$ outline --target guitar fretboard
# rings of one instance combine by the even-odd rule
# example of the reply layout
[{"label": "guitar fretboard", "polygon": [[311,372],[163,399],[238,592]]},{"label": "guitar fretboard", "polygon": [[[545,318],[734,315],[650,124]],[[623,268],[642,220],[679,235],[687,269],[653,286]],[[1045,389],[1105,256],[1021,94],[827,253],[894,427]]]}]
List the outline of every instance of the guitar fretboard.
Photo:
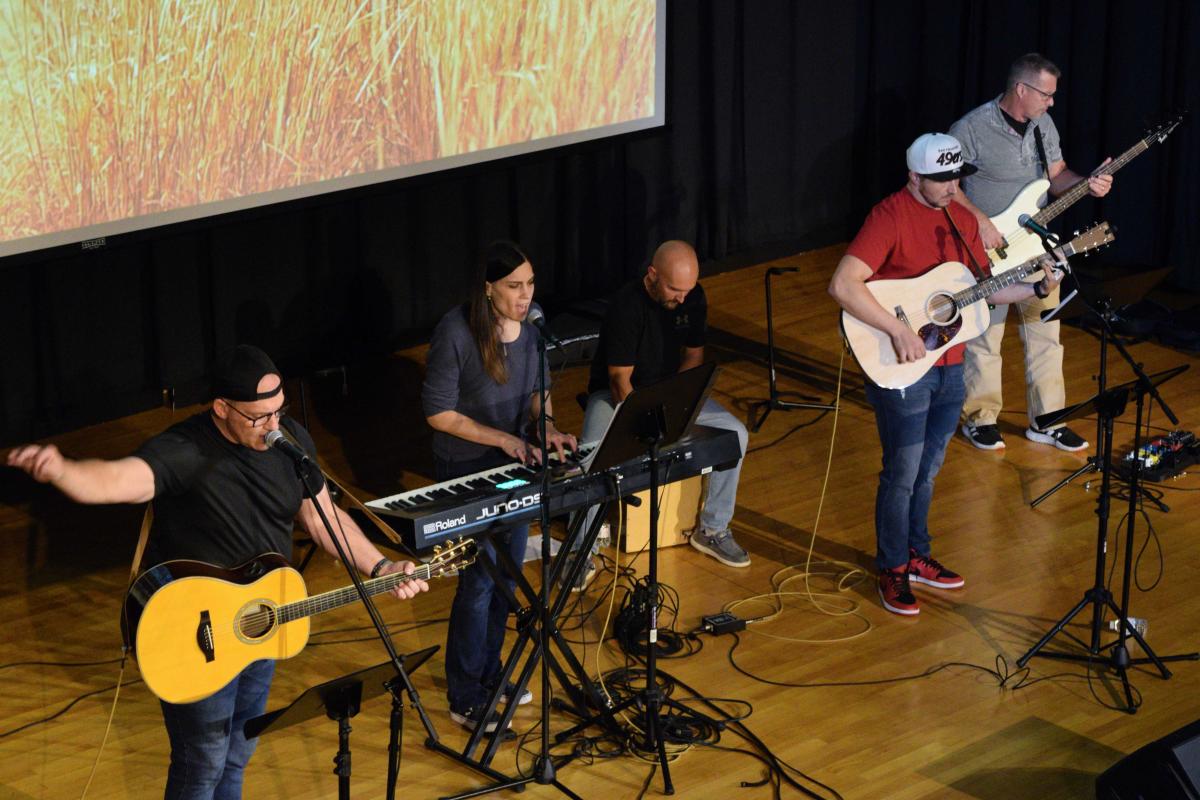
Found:
[{"label": "guitar fretboard", "polygon": [[[302,600],[280,606],[277,610],[279,624],[335,609],[358,600],[359,596],[355,587],[351,585],[346,587],[310,597]],[[402,583],[415,579],[428,580],[432,574],[432,565],[427,564],[416,568],[412,574],[395,573],[364,581],[363,585],[369,597],[389,591]]]},{"label": "guitar fretboard", "polygon": [[[1044,226],[1064,212],[1072,205],[1089,192],[1088,180],[1084,178],[1040,211],[1033,215],[1033,219]],[[1095,175],[1109,175],[1113,174],[1147,149],[1156,137],[1152,136],[1141,140],[1110,163],[1096,170]]]}]

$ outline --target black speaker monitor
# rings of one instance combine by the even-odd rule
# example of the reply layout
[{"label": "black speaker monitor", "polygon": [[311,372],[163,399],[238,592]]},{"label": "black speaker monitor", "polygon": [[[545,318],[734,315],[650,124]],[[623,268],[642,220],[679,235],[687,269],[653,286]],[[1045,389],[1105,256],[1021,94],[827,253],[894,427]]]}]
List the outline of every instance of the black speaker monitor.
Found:
[{"label": "black speaker monitor", "polygon": [[1097,800],[1200,800],[1200,719],[1134,752],[1105,771],[1097,780]]}]

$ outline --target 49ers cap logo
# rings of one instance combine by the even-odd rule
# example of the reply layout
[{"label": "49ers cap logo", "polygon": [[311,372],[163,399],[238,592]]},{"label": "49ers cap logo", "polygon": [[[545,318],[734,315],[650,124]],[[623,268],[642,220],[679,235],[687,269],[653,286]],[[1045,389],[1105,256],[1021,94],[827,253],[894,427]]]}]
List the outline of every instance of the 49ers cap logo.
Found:
[{"label": "49ers cap logo", "polygon": [[907,165],[910,170],[931,180],[947,181],[973,174],[977,169],[963,159],[961,146],[958,140],[948,134],[940,133],[927,133],[917,138],[907,150]]}]

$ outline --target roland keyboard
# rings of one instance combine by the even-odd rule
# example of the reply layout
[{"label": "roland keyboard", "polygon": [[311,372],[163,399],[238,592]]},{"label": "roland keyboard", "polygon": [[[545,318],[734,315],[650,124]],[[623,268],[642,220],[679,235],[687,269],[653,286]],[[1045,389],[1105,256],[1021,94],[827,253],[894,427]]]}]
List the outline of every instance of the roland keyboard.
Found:
[{"label": "roland keyboard", "polygon": [[[415,550],[426,550],[451,537],[485,535],[493,529],[503,529],[539,518],[542,474],[539,468],[515,463],[368,502],[367,507],[388,518],[407,546]],[[643,456],[604,473],[584,473],[568,459],[567,465],[551,464],[550,515],[556,516],[616,498],[608,473],[619,473],[621,497],[644,490],[650,485],[649,459]],[[659,483],[665,484],[735,465],[741,456],[736,432],[694,424],[689,435],[672,446],[659,451]],[[580,452],[585,458],[596,444],[581,444]]]}]

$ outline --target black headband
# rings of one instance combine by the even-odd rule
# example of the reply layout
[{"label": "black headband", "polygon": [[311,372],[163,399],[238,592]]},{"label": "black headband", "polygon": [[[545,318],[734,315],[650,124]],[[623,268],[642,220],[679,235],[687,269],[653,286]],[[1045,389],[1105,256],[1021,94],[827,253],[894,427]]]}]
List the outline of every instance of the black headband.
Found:
[{"label": "black headband", "polygon": [[215,366],[213,379],[212,396],[237,401],[250,402],[270,398],[279,394],[283,388],[282,380],[272,391],[258,393],[258,384],[265,375],[280,373],[268,355],[259,348],[251,345],[238,345],[224,353]]}]

